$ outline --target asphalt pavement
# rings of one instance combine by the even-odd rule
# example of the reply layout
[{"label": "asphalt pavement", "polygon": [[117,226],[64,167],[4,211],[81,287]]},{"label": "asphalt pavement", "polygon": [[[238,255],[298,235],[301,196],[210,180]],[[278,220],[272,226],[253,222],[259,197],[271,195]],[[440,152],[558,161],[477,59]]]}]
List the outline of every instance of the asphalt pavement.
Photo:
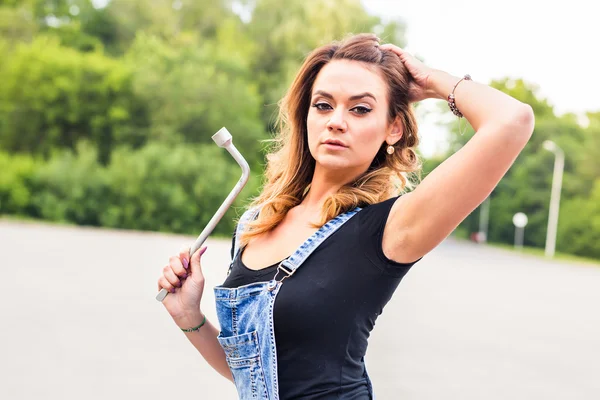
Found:
[{"label": "asphalt pavement", "polygon": [[[157,277],[170,255],[177,253],[182,244],[190,244],[194,238],[189,236],[70,227],[38,223],[0,220],[0,270],[3,284],[0,308],[0,399],[88,400],[105,399],[236,399],[235,387],[210,368],[178,329],[155,297]],[[600,400],[600,267],[553,261],[449,239],[412,268],[379,318],[370,340],[367,363],[378,399],[419,400],[520,399],[529,400]],[[216,323],[211,287],[223,282],[229,261],[229,240],[210,239],[203,263],[208,289],[202,305],[209,319]]]}]

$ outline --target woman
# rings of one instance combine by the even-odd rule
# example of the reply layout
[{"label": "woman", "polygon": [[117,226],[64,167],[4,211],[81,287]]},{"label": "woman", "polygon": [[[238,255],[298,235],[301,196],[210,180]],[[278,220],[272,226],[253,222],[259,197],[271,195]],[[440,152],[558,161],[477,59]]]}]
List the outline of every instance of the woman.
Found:
[{"label": "woman", "polygon": [[[370,399],[374,395],[364,364],[368,338],[376,319],[409,269],[453,231],[459,223],[487,197],[527,143],[533,131],[534,117],[530,107],[488,86],[430,68],[395,45],[380,45],[375,35],[363,34],[319,48],[307,57],[281,106],[279,147],[268,159],[265,188],[239,222],[234,242],[230,275],[215,291],[221,332],[207,320],[199,308],[204,285],[200,262],[203,248],[191,256],[185,251],[171,258],[157,284],[173,293],[162,302],[179,327],[212,367],[235,383],[241,399]],[[445,99],[458,118],[464,116],[477,133],[467,144],[427,176],[412,192],[397,196],[409,183],[404,176],[420,168],[414,149],[418,145],[417,128],[411,104],[429,98]]]}]

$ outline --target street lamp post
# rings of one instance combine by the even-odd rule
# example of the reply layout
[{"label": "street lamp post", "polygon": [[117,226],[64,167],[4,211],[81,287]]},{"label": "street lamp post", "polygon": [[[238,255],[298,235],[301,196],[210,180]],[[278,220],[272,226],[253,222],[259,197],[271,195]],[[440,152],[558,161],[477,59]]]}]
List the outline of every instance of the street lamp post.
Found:
[{"label": "street lamp post", "polygon": [[488,233],[489,216],[490,204],[490,195],[484,201],[481,205],[480,208],[479,231],[479,236],[480,234],[479,240],[483,243],[487,243]]},{"label": "street lamp post", "polygon": [[528,219],[525,213],[520,212],[513,215],[513,223],[515,226],[515,236],[514,243],[515,249],[522,250],[524,241],[524,229],[528,222]]},{"label": "street lamp post", "polygon": [[545,255],[551,258],[554,256],[556,244],[557,229],[559,212],[560,197],[564,167],[564,161],[565,157],[562,149],[557,144],[547,139],[543,144],[544,149],[553,152],[555,155],[555,159],[550,202],[548,222],[547,235],[545,249]]}]

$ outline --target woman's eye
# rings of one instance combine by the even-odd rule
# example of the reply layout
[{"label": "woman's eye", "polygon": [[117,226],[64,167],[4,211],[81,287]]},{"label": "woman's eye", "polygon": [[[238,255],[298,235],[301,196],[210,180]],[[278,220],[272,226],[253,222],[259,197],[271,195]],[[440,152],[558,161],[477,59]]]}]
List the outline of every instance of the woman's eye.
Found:
[{"label": "woman's eye", "polygon": [[[372,111],[373,110],[369,108],[364,106],[357,106],[353,108],[350,110],[356,113],[361,115],[366,114]],[[314,107],[320,111],[332,110],[333,108],[327,103],[316,103],[311,106]]]},{"label": "woman's eye", "polygon": [[325,103],[316,103],[312,105],[314,107],[321,111],[327,110],[331,109],[331,105],[330,107],[329,104]]},{"label": "woman's eye", "polygon": [[359,114],[366,114],[372,111],[372,109],[362,106],[358,106],[353,108],[353,110]]}]

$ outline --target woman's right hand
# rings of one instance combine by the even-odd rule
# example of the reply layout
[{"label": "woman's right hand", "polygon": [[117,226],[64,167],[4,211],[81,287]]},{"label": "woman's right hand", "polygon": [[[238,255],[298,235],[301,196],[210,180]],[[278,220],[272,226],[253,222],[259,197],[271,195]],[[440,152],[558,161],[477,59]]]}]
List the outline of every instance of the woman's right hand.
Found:
[{"label": "woman's right hand", "polygon": [[193,319],[197,319],[201,314],[199,309],[204,287],[205,280],[201,267],[201,257],[206,250],[206,246],[194,252],[190,260],[189,249],[182,249],[178,255],[170,257],[168,265],[163,268],[163,273],[158,282],[158,288],[159,292],[163,288],[169,291],[162,303],[176,323],[180,322],[184,324]]}]

